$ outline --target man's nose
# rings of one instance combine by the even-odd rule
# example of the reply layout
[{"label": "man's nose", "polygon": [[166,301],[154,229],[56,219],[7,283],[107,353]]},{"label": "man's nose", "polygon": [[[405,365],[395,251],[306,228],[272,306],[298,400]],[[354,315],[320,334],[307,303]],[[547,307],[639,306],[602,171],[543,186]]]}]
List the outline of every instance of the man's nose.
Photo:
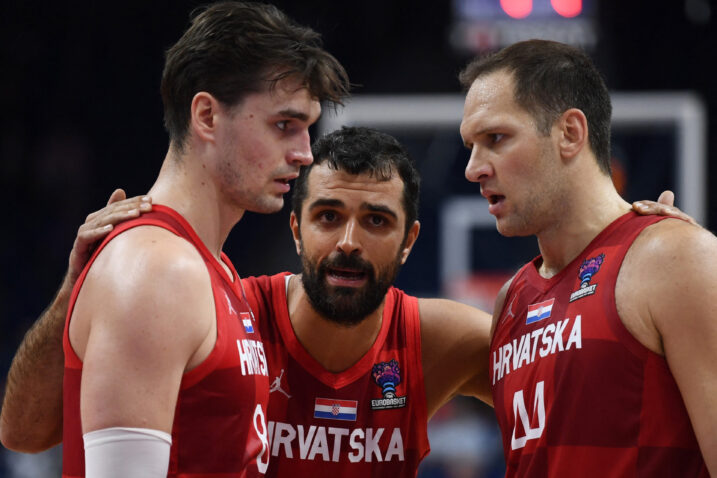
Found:
[{"label": "man's nose", "polygon": [[468,181],[474,182],[478,182],[482,179],[489,177],[493,174],[492,165],[484,159],[481,149],[478,145],[474,145],[471,151],[471,154],[465,170],[465,176]]}]

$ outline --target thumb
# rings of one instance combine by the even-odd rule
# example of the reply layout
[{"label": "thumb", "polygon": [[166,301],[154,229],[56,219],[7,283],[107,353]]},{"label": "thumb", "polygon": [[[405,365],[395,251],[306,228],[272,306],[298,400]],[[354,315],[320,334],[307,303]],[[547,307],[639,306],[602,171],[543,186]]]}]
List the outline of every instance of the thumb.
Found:
[{"label": "thumb", "polygon": [[126,194],[124,190],[120,188],[117,188],[111,195],[108,201],[107,205],[126,199]]},{"label": "thumb", "polygon": [[658,203],[670,206],[674,206],[674,202],[675,196],[673,192],[669,190],[666,190],[661,193],[657,201]]}]

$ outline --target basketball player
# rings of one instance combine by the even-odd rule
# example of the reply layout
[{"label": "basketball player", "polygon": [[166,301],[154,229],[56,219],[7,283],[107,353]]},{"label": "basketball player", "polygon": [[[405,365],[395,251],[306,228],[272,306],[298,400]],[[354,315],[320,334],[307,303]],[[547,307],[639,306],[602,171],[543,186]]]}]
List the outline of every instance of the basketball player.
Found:
[{"label": "basketball player", "polygon": [[318,139],[312,148],[316,163],[303,168],[295,184],[290,225],[302,266],[301,275],[284,274],[245,279],[248,299],[259,316],[269,318],[259,322],[273,381],[268,413],[271,456],[268,476],[307,476],[378,477],[414,476],[423,457],[428,453],[427,421],[442,404],[459,393],[489,400],[485,380],[489,320],[487,314],[466,305],[439,299],[416,299],[391,286],[402,264],[406,261],[419,232],[418,211],[419,175],[402,146],[391,136],[364,128],[344,128]]},{"label": "basketball player", "polygon": [[473,395],[490,403],[487,381],[488,316],[478,310],[451,301],[413,298],[390,286],[415,241],[420,227],[417,221],[418,176],[402,147],[390,136],[360,128],[346,128],[319,140],[313,147],[316,164],[303,168],[295,187],[291,227],[304,268],[301,276],[285,275],[244,279],[249,302],[258,317],[271,377],[268,432],[272,454],[267,475],[314,476],[318,473],[337,473],[343,476],[412,476],[428,450],[425,421],[455,394]]},{"label": "basketball player", "polygon": [[717,239],[707,231],[681,221],[654,216],[637,216],[617,193],[609,176],[611,99],[599,73],[584,52],[562,44],[537,40],[514,44],[496,54],[470,63],[460,77],[468,90],[460,132],[471,154],[465,171],[468,180],[479,183],[501,234],[508,236],[536,235],[541,255],[523,267],[502,289],[493,318],[489,373],[493,402],[502,433],[508,476],[634,477],[717,476],[717,346],[717,266]]},{"label": "basketball player", "polygon": [[247,210],[263,213],[278,211],[300,166],[312,163],[308,127],[320,116],[320,100],[339,101],[349,88],[342,65],[320,47],[319,34],[295,24],[273,6],[229,2],[214,4],[195,17],[189,29],[167,53],[161,87],[170,146],[157,179],[149,193],[155,201],[152,212],[116,227],[97,249],[77,281],[70,300],[64,336],[64,382],[63,477],[95,477],[236,476],[247,477],[264,475],[269,457],[266,421],[269,381],[262,343],[235,269],[221,251],[226,236]]}]

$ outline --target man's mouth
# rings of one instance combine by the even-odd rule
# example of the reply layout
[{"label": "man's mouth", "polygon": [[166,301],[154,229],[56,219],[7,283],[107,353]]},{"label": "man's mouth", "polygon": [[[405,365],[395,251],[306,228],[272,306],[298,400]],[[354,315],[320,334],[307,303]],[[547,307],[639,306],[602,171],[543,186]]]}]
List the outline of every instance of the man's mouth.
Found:
[{"label": "man's mouth", "polygon": [[326,274],[329,285],[349,287],[355,287],[361,285],[366,281],[367,277],[366,271],[348,268],[328,268]]},{"label": "man's mouth", "polygon": [[366,272],[364,271],[354,269],[342,268],[330,268],[328,271],[329,274],[339,277],[349,279],[361,279],[366,277]]},{"label": "man's mouth", "polygon": [[490,205],[494,205],[506,198],[504,197],[506,196],[494,194],[496,195],[488,195],[487,199]]}]

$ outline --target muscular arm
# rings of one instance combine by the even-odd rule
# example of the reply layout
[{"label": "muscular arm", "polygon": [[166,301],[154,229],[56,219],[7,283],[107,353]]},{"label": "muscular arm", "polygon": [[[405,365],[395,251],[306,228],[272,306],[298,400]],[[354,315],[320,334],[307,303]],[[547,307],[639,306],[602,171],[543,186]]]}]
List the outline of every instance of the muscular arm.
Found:
[{"label": "muscular arm", "polygon": [[63,367],[62,334],[71,288],[64,282],[52,303],[43,313],[26,334],[13,360],[8,374],[4,400],[0,417],[0,437],[4,446],[15,451],[32,453],[41,451],[60,443],[62,436],[62,391]]},{"label": "muscular arm", "polygon": [[429,418],[443,405],[456,395],[467,395],[476,397],[492,405],[488,380],[488,361],[490,317],[487,313],[464,304],[444,299],[419,299],[419,307],[421,319],[422,358],[428,413]]},{"label": "muscular arm", "polygon": [[153,227],[138,227],[117,237],[104,249],[90,269],[72,314],[69,333],[72,347],[83,362],[81,396],[80,402],[83,433],[113,427],[147,428],[170,433],[179,386],[183,373],[203,360],[212,348],[216,334],[213,300],[209,275],[199,254],[189,243],[165,230]]},{"label": "muscular arm", "polygon": [[145,197],[125,198],[125,192],[119,188],[111,195],[107,207],[88,216],[86,221],[79,229],[70,257],[68,271],[53,301],[32,326],[25,336],[14,358],[9,372],[0,419],[0,439],[5,447],[18,451],[32,453],[44,450],[59,443],[62,437],[62,390],[63,368],[62,334],[70,295],[75,282],[99,240],[111,231],[113,224],[151,210],[151,201]]},{"label": "muscular arm", "polygon": [[647,347],[659,354],[664,355],[681,393],[710,475],[717,476],[717,435],[713,432],[717,426],[717,317],[714,306],[717,299],[717,238],[705,230],[676,221],[668,220],[657,224],[644,231],[630,250],[621,271],[616,290],[616,301],[623,321],[634,336]]}]

